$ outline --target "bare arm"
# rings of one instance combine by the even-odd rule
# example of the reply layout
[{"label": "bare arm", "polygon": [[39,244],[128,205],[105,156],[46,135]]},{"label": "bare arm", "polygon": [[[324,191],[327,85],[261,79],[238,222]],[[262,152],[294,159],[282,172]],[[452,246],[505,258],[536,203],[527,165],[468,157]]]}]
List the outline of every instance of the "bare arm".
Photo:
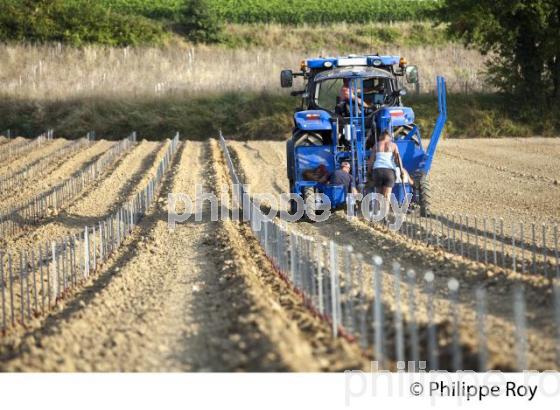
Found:
[{"label": "bare arm", "polygon": [[370,108],[370,105],[366,102],[360,97],[359,96],[355,96],[356,101],[357,99],[358,104],[360,104],[364,107],[366,108]]},{"label": "bare arm", "polygon": [[376,155],[375,155],[377,151],[377,144],[374,144],[374,145],[371,150],[370,156],[368,159],[367,163],[367,167],[368,173],[371,173],[374,160]]},{"label": "bare arm", "polygon": [[397,145],[393,143],[393,145],[394,149],[393,154],[395,161],[396,164],[399,168],[401,172],[401,178],[405,177],[404,176],[402,162],[399,150]]},{"label": "bare arm", "polygon": [[340,93],[340,97],[345,100],[349,101],[351,97],[357,104],[362,105],[367,108],[371,107],[370,106],[367,102],[363,101],[363,100],[360,96],[356,95],[356,93],[348,87],[343,87]]}]

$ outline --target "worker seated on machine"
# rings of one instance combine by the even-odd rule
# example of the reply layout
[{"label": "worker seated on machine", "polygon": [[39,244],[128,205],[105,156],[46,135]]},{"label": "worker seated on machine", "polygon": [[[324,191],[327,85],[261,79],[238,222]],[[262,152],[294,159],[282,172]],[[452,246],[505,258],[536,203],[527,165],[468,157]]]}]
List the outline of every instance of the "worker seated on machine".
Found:
[{"label": "worker seated on machine", "polygon": [[[350,84],[350,79],[344,77],[343,83],[336,100],[335,113],[342,117],[350,117],[350,100],[351,96],[354,104],[358,103],[358,107],[363,107],[366,112],[370,111],[371,107],[369,103],[363,100],[360,96],[356,96],[351,89]],[[341,132],[344,125],[344,121],[341,121],[339,125],[339,132]],[[341,141],[343,145],[348,146],[349,144],[347,140],[343,138]],[[358,94],[360,94],[360,90],[358,90]]]},{"label": "worker seated on machine", "polygon": [[385,104],[387,97],[385,79],[375,77],[363,81],[363,90],[358,90],[357,95],[353,95],[350,82],[352,80],[348,78],[343,78],[343,84],[337,97],[336,106],[336,110],[339,115],[345,116],[349,116],[349,107],[350,99],[352,96],[352,101],[357,104],[359,108],[364,107],[366,115],[369,115]]},{"label": "worker seated on machine", "polygon": [[324,164],[320,164],[317,168],[311,169],[306,170],[302,172],[302,176],[304,180],[318,182],[323,183],[327,183],[329,179],[329,173],[327,168]]},{"label": "worker seated on machine", "polygon": [[[351,96],[353,102],[358,104],[358,106],[362,106],[367,109],[371,107],[367,102],[363,101],[361,97],[354,95],[351,89],[350,84],[350,78],[343,78],[343,84],[339,92],[337,99],[336,110],[340,115],[345,116],[349,116],[349,106]],[[358,89],[358,95],[360,92]]]},{"label": "worker seated on machine", "polygon": [[303,171],[302,175],[304,180],[319,182],[325,184],[345,186],[345,192],[350,193],[357,193],[357,192],[351,171],[351,167],[349,161],[342,161],[340,168],[336,170],[330,175],[326,167],[323,163],[316,168]]},{"label": "worker seated on machine", "polygon": [[329,183],[332,185],[341,185],[345,187],[345,192],[357,194],[358,193],[354,179],[351,173],[351,167],[349,161],[342,161],[340,167],[341,168],[336,170],[330,177]]}]

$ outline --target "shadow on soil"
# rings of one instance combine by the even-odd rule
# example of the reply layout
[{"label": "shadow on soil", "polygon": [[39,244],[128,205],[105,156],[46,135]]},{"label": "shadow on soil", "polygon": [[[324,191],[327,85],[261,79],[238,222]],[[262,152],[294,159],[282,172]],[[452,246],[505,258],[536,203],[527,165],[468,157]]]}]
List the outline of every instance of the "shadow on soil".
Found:
[{"label": "shadow on soil", "polygon": [[[196,315],[194,319],[201,326],[196,334],[183,340],[184,351],[173,352],[173,359],[185,364],[185,368],[192,371],[281,371],[289,369],[274,356],[274,347],[266,335],[262,334],[254,317],[259,313],[254,311],[244,280],[234,273],[222,284],[219,279],[224,260],[229,257],[227,247],[223,240],[211,238],[219,229],[219,222],[209,222],[209,212],[204,212],[203,222],[193,222],[179,228],[184,229],[197,229],[202,225],[208,225],[202,229],[210,235],[202,237],[195,245],[197,260],[203,261],[214,260],[212,268],[204,270],[211,275],[200,279],[209,282],[212,293],[202,292],[195,293],[191,304]],[[39,328],[25,330],[18,340],[34,340],[39,348],[41,338],[58,333],[60,321],[67,321],[89,306],[94,298],[111,282],[117,269],[125,266],[136,254],[142,237],[147,236],[158,221],[167,219],[167,209],[156,204],[158,208],[139,223],[137,230],[123,246],[123,250],[100,267],[100,273],[91,284],[73,294],[68,294],[64,304],[59,311],[54,310],[43,321]],[[4,368],[3,364],[27,352],[27,347],[20,345],[15,347],[3,345],[0,355],[0,371]],[[178,167],[181,155],[175,155],[158,197],[166,197],[171,190],[173,180],[170,177]],[[185,361],[186,353],[190,346],[198,346],[197,351],[207,351],[203,357],[199,357],[194,365]],[[229,335],[240,335],[243,343],[233,342]],[[220,255],[218,259],[214,258],[216,254]],[[216,252],[217,245],[221,250]]]}]

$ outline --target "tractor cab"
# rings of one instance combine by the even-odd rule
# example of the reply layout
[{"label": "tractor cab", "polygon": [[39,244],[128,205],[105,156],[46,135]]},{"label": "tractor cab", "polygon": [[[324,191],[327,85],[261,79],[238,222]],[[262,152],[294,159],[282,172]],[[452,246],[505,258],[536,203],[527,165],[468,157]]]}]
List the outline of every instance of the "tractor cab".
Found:
[{"label": "tractor cab", "polygon": [[349,91],[350,87],[350,82],[353,77],[363,76],[363,89],[357,90],[359,98],[363,100],[365,108],[371,111],[389,103],[393,88],[390,75],[383,70],[375,69],[371,69],[366,70],[350,67],[346,68],[336,69],[318,74],[315,78],[315,86],[313,92],[313,98],[312,105],[317,108],[326,110],[346,117],[350,117],[349,105],[350,95]]},{"label": "tractor cab", "polygon": [[[364,115],[365,137],[368,150],[377,139],[381,132],[387,129],[389,125],[384,119],[388,116],[393,118],[393,125],[398,126],[396,138],[402,137],[403,130],[410,130],[414,122],[414,114],[411,108],[402,107],[401,97],[406,93],[399,85],[394,76],[386,70],[373,67],[345,67],[319,73],[314,78],[313,96],[308,108],[313,109],[325,110],[338,119],[340,125],[348,124],[355,114]],[[353,113],[350,107],[354,104],[357,109]],[[390,109],[395,107],[400,107],[395,111]]]},{"label": "tractor cab", "polygon": [[[415,66],[407,66],[405,60],[396,56],[381,56],[375,55],[309,59],[302,62],[301,71],[296,73],[285,69],[281,74],[281,84],[284,88],[293,86],[293,78],[299,76],[304,78],[304,86],[302,90],[292,92],[292,96],[301,96],[301,105],[294,115],[294,127],[291,139],[287,141],[287,171],[291,192],[303,196],[308,211],[312,213],[315,193],[327,194],[334,208],[345,204],[347,193],[344,188],[325,182],[325,178],[315,179],[313,171],[319,167],[331,174],[338,170],[343,161],[350,161],[353,180],[359,192],[365,195],[368,178],[366,166],[372,148],[382,133],[388,131],[399,148],[405,170],[425,183],[438,139],[446,119],[444,78],[438,78],[438,101],[440,105],[440,114],[427,152],[423,149],[419,130],[415,123],[415,116],[412,109],[403,105],[402,98],[407,94],[402,84],[418,82],[418,73]],[[401,204],[408,193],[414,194],[413,200],[422,207],[422,214],[428,214],[427,203],[423,202],[422,186],[413,186],[411,182],[402,181],[392,190]]]}]

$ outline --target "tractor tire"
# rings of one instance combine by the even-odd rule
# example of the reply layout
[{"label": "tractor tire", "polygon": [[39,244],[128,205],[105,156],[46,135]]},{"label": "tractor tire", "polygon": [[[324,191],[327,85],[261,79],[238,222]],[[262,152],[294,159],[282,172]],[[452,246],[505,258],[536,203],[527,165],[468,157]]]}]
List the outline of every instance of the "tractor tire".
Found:
[{"label": "tractor tire", "polygon": [[298,131],[293,135],[292,139],[295,147],[304,146],[319,146],[324,145],[323,136],[317,133],[304,131]]},{"label": "tractor tire", "polygon": [[417,203],[419,210],[420,216],[425,217],[431,216],[431,212],[430,208],[431,202],[431,195],[429,183],[427,176],[427,174],[419,173],[414,175],[414,187],[415,195],[417,199]]},{"label": "tractor tire", "polygon": [[292,139],[286,141],[286,152],[287,164],[286,162],[287,170],[287,176],[289,181],[291,186],[294,179],[294,172],[295,166],[293,154],[294,154],[294,143]]},{"label": "tractor tire", "polygon": [[295,215],[297,211],[297,204],[295,200],[294,199],[290,199],[289,204],[289,214],[291,215]]},{"label": "tractor tire", "polygon": [[[402,126],[398,128],[394,131],[394,136],[395,140],[397,140],[404,139],[413,128],[413,127],[417,125],[413,123],[411,124]],[[417,146],[421,146],[420,141],[416,135],[411,139]]]},{"label": "tractor tire", "polygon": [[312,219],[308,217],[310,216],[309,215],[317,216],[316,200],[315,189],[312,187],[308,187],[303,189],[303,198],[305,206],[305,213],[308,219]]}]

